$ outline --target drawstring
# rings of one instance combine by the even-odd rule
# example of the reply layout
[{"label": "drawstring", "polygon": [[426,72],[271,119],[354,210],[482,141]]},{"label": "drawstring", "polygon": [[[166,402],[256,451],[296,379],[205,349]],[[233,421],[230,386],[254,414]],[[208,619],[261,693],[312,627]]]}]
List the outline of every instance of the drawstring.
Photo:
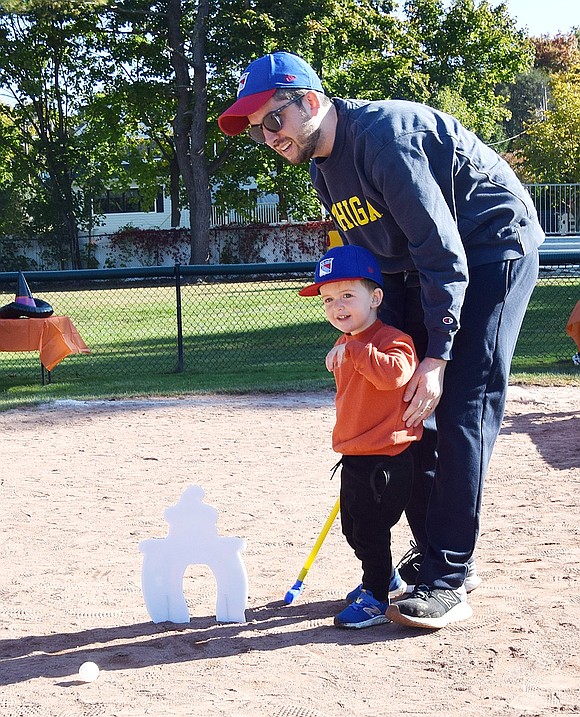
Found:
[{"label": "drawstring", "polygon": [[[369,478],[371,490],[376,503],[381,503],[382,496],[385,491],[390,479],[390,473],[379,465],[376,465],[373,470]],[[343,462],[343,457],[330,469],[331,474],[330,479],[331,481]],[[384,485],[380,491],[377,484],[379,473],[381,473],[385,481]]]},{"label": "drawstring", "polygon": [[[387,486],[390,479],[390,474],[386,469],[382,469],[380,465],[376,465],[374,469],[370,476],[370,484],[374,499],[376,503],[381,503],[382,495],[385,491]],[[380,492],[377,487],[377,480],[379,472],[384,476],[385,482],[384,486]]]},{"label": "drawstring", "polygon": [[339,467],[340,467],[343,462],[343,458],[341,457],[339,461],[330,469],[331,473],[330,480],[332,480]]}]

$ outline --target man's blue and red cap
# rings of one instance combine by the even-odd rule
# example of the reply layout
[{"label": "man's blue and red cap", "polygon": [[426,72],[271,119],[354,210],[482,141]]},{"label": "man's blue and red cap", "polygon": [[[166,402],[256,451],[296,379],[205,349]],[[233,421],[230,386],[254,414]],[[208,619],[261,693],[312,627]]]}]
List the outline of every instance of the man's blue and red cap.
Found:
[{"label": "man's blue and red cap", "polygon": [[238,86],[236,102],[218,117],[218,125],[225,134],[232,136],[240,134],[249,124],[248,116],[260,109],[274,94],[279,89],[305,89],[323,92],[321,81],[310,65],[297,55],[286,52],[276,52],[264,56],[254,61],[245,69],[240,78]]},{"label": "man's blue and red cap", "polygon": [[298,292],[300,296],[315,296],[319,294],[320,287],[324,284],[352,279],[369,279],[382,288],[383,281],[380,267],[374,255],[368,250],[362,247],[354,245],[345,245],[331,248],[317,264],[314,277],[314,283],[305,287]]}]

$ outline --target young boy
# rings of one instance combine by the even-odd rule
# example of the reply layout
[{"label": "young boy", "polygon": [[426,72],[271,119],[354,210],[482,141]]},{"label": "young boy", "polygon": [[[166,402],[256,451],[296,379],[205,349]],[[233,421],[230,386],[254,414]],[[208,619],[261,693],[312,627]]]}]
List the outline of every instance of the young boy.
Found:
[{"label": "young boy", "polygon": [[410,497],[413,477],[411,454],[406,448],[422,436],[422,425],[408,428],[402,418],[406,406],[402,395],[418,364],[412,339],[402,332],[381,322],[376,316],[383,297],[381,270],[375,258],[367,249],[353,245],[331,248],[317,264],[315,282],[299,291],[302,296],[321,295],[328,321],[343,334],[326,356],[326,368],[334,374],[336,385],[336,422],[332,437],[333,449],[342,455],[340,502],[342,532],[362,564],[363,576],[361,585],[346,596],[351,604],[333,619],[336,626],[348,628],[363,628],[388,622],[385,613],[389,603],[389,584],[392,573],[391,529],[398,521]]}]

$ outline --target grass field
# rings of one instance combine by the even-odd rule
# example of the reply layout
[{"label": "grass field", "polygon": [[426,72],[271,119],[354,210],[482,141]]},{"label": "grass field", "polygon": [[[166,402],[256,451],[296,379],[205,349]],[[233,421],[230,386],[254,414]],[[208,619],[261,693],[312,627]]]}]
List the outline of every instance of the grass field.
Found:
[{"label": "grass field", "polygon": [[[70,316],[91,350],[91,355],[70,355],[52,371],[51,383],[43,386],[37,353],[0,353],[0,411],[13,406],[59,398],[114,398],[142,395],[176,395],[200,392],[292,391],[333,388],[332,376],[324,369],[324,355],[339,334],[326,322],[319,299],[298,297],[297,292],[304,281],[278,281],[188,284],[181,288],[183,352],[179,352],[175,286],[133,286],[125,288],[43,292],[42,298],[52,304],[56,313]],[[513,383],[580,384],[580,371],[570,360],[577,347],[565,333],[566,319],[580,295],[580,280],[576,277],[554,278],[548,276],[539,281],[528,309],[513,364],[512,379]]]}]

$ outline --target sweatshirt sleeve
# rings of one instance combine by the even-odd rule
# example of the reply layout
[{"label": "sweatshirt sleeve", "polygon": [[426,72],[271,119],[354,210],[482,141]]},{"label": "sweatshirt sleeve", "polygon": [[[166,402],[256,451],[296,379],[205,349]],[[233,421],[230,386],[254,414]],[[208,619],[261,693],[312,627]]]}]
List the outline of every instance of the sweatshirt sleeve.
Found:
[{"label": "sweatshirt sleeve", "polygon": [[460,315],[469,276],[466,253],[458,230],[454,204],[454,150],[453,137],[435,135],[426,131],[417,131],[403,136],[384,147],[372,163],[374,184],[379,188],[393,218],[407,238],[409,251],[420,276],[421,294],[428,337],[427,357],[451,359],[453,338],[459,327]]},{"label": "sweatshirt sleeve", "polygon": [[353,337],[346,341],[346,354],[352,360],[354,369],[379,390],[392,390],[403,387],[411,378],[417,366],[416,354],[412,345],[401,337],[391,341],[384,350],[370,343],[366,343]]}]

